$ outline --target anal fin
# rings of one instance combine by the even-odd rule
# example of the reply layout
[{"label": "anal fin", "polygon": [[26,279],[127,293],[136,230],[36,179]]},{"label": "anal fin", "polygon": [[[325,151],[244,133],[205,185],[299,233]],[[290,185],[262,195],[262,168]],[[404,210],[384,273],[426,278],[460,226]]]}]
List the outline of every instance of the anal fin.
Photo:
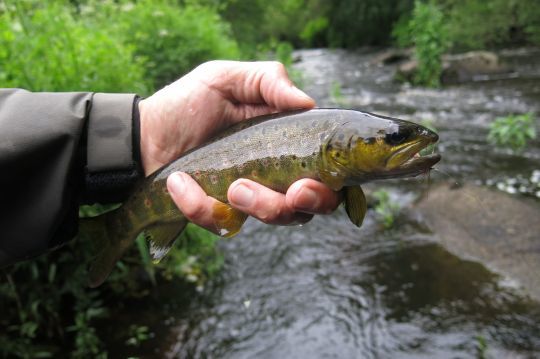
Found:
[{"label": "anal fin", "polygon": [[237,234],[240,230],[248,215],[241,211],[232,207],[229,205],[222,202],[216,202],[213,207],[213,216],[218,234],[224,237],[231,237]]}]

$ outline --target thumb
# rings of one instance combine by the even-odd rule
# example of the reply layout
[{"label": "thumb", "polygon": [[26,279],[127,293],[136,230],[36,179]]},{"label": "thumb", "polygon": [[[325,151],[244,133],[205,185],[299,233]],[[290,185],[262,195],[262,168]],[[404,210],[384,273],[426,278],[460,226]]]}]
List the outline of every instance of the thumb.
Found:
[{"label": "thumb", "polygon": [[301,90],[292,84],[288,85],[282,83],[275,91],[272,95],[274,97],[270,101],[276,109],[280,110],[295,109],[313,108],[316,104],[314,99],[313,99]]},{"label": "thumb", "polygon": [[259,86],[262,98],[270,106],[278,110],[311,108],[315,106],[315,101],[309,96],[294,85],[289,78],[286,69],[281,63],[276,62],[269,65],[270,69],[266,68],[261,77]]}]

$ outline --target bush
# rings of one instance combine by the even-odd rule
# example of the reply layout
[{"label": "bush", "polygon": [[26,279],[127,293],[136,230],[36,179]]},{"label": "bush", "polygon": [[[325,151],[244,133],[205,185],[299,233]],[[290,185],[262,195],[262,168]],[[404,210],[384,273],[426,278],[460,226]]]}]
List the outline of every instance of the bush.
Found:
[{"label": "bush", "polygon": [[3,87],[19,87],[34,91],[84,91],[107,92],[134,92],[142,94],[148,93],[148,84],[144,79],[144,71],[142,62],[133,56],[133,49],[125,45],[117,38],[109,34],[104,28],[78,20],[72,8],[64,5],[60,2],[14,2],[7,3],[3,13],[0,13],[0,80]]},{"label": "bush", "polygon": [[388,191],[384,189],[381,189],[374,192],[373,195],[376,198],[377,202],[375,206],[375,211],[379,220],[382,224],[385,229],[389,229],[393,227],[395,223],[395,220],[399,213],[400,209],[399,205],[397,203],[393,202]]},{"label": "bush", "polygon": [[536,0],[518,0],[514,1],[500,0],[485,1],[481,0],[439,0],[445,7],[449,32],[449,37],[457,50],[482,49],[495,47],[529,43],[540,44],[540,3]]},{"label": "bush", "polygon": [[397,20],[401,14],[410,12],[412,5],[412,0],[388,0],[384,1],[376,0],[337,0],[331,2],[332,4],[327,14],[329,18],[329,22],[327,34],[328,44],[335,47],[356,48],[367,45],[375,45],[388,44],[390,41],[390,35],[393,25]]},{"label": "bush", "polygon": [[418,62],[418,68],[414,78],[414,83],[420,85],[431,87],[436,87],[440,86],[440,78],[442,71],[442,55],[449,46],[447,34],[447,30],[444,24],[443,12],[433,3],[423,3],[418,0],[416,0],[413,15],[409,23],[410,31],[415,48],[415,56]]},{"label": "bush", "polygon": [[155,88],[159,88],[170,83],[203,62],[215,59],[238,59],[240,55],[237,44],[231,36],[230,28],[212,8],[198,6],[190,6],[180,7],[171,2],[163,1],[152,1],[144,0],[131,7],[125,7],[118,19],[119,25],[117,29],[123,34],[125,41],[135,48],[135,54],[146,59],[145,66],[147,76],[152,79]]},{"label": "bush", "polygon": [[[5,309],[0,317],[0,357],[34,358],[41,357],[105,358],[107,353],[101,333],[96,326],[109,319],[111,308],[118,309],[127,299],[148,296],[152,283],[145,270],[136,247],[134,245],[118,264],[106,282],[96,290],[87,288],[87,266],[92,257],[91,240],[78,237],[77,241],[50,253],[29,261],[19,263],[4,269],[0,278],[0,307]],[[183,233],[166,258],[155,267],[157,284],[184,279],[201,287],[207,279],[219,270],[224,259],[215,244],[219,238],[195,226]],[[124,332],[115,333],[117,338],[124,339],[125,345],[133,346],[133,331],[126,327]],[[142,340],[139,334],[137,343]]]},{"label": "bush", "polygon": [[515,152],[522,152],[529,140],[532,140],[536,138],[536,130],[534,124],[534,118],[532,113],[525,113],[527,114],[511,116],[497,118],[490,126],[490,130],[488,136],[488,140],[493,144],[511,148]]}]

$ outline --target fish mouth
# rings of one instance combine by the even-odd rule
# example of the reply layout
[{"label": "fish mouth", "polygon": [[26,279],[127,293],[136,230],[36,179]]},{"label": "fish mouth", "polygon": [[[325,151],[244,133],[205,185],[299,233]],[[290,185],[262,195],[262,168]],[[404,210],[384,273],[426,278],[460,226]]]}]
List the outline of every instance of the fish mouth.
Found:
[{"label": "fish mouth", "polygon": [[421,151],[428,146],[436,142],[436,140],[426,141],[420,140],[408,145],[397,151],[388,159],[387,164],[388,169],[383,177],[397,177],[414,176],[428,171],[437,163],[441,160],[441,155],[436,153],[424,155],[420,155],[420,151]]},{"label": "fish mouth", "polygon": [[422,156],[416,153],[413,157],[406,161],[404,163],[397,167],[380,174],[378,177],[382,179],[386,178],[407,177],[413,177],[427,172],[437,163],[441,160],[441,155],[436,153]]},{"label": "fish mouth", "polygon": [[406,170],[406,171],[414,169],[430,169],[434,165],[440,161],[441,155],[437,153],[426,155],[420,155],[418,152],[413,155],[414,156],[402,164],[399,168],[401,170]]}]

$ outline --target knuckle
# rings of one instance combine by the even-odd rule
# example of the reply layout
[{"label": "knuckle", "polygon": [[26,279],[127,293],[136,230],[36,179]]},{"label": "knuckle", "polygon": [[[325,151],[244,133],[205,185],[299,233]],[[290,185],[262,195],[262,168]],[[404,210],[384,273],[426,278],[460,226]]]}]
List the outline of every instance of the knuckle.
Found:
[{"label": "knuckle", "polygon": [[203,204],[198,203],[200,204],[191,204],[182,209],[183,214],[190,220],[195,221],[199,220],[204,217],[206,213],[206,209]]},{"label": "knuckle", "polygon": [[217,66],[219,66],[220,62],[219,60],[209,60],[211,61],[207,61],[199,65],[198,68],[205,69],[205,68],[209,68]]},{"label": "knuckle", "polygon": [[286,72],[286,70],[284,64],[278,61],[270,61],[269,64],[270,68],[274,71],[278,73],[282,73]]},{"label": "knuckle", "polygon": [[224,67],[226,63],[224,60],[210,60],[199,65],[192,71],[194,72],[204,74],[205,74],[216,71],[216,70],[224,68]]},{"label": "knuckle", "polygon": [[269,224],[274,222],[279,218],[280,218],[283,212],[281,208],[279,206],[277,207],[273,207],[265,209],[265,210],[258,213],[257,217],[263,222]]}]

